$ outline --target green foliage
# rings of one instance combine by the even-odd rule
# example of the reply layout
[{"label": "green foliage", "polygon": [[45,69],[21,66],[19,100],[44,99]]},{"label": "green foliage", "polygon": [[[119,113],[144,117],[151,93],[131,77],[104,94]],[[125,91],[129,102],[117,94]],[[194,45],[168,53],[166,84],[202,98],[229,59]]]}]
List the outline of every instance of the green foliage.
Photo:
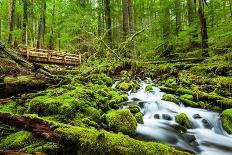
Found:
[{"label": "green foliage", "polygon": [[137,125],[136,119],[135,118],[128,109],[122,109],[124,110],[111,111],[107,113],[106,117],[106,121],[109,128],[109,130],[116,132],[121,132],[125,134],[131,135],[135,134],[136,129]]}]

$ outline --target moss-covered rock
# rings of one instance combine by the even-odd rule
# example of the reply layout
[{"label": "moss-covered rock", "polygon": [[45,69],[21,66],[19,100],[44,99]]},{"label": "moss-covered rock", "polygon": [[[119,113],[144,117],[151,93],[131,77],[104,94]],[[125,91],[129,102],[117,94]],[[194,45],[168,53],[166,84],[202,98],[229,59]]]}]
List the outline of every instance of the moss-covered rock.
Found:
[{"label": "moss-covered rock", "polygon": [[160,89],[162,91],[168,93],[175,94],[176,90],[176,89],[168,87],[161,86]]},{"label": "moss-covered rock", "polygon": [[232,134],[232,109],[226,109],[228,110],[224,110],[222,113],[221,117],[223,126],[226,131],[230,134]]},{"label": "moss-covered rock", "polygon": [[145,90],[147,91],[151,91],[153,88],[152,87],[154,86],[150,85],[147,85],[149,86],[146,86]]},{"label": "moss-covered rock", "polygon": [[179,103],[179,101],[176,97],[175,95],[171,94],[167,94],[163,96],[162,100],[168,101],[176,103]]},{"label": "moss-covered rock", "polygon": [[141,87],[136,83],[138,82],[132,81],[128,82],[124,81],[120,82],[119,82],[116,87],[118,89],[122,91],[129,91],[132,90],[130,91],[135,92]]},{"label": "moss-covered rock", "polygon": [[143,121],[143,116],[142,112],[139,112],[135,114],[135,116],[137,123],[141,124],[145,123]]},{"label": "moss-covered rock", "polygon": [[129,107],[130,112],[134,114],[140,112],[140,110],[139,106],[138,106],[134,104],[130,104]]},{"label": "moss-covered rock", "polygon": [[182,87],[181,87],[177,89],[176,92],[177,95],[182,95],[187,94],[192,95],[193,91],[189,89],[186,89]]},{"label": "moss-covered rock", "polygon": [[191,107],[195,107],[196,108],[201,106],[196,102],[193,101],[193,96],[188,94],[184,94],[186,95],[181,95],[179,99],[180,99],[180,100],[183,104]]},{"label": "moss-covered rock", "polygon": [[135,133],[137,125],[137,123],[135,117],[131,114],[130,110],[126,109],[122,109],[124,110],[111,111],[107,113],[106,117],[106,121],[109,128],[109,130],[116,132],[122,132],[122,133],[131,135]]},{"label": "moss-covered rock", "polygon": [[181,113],[177,115],[176,115],[175,119],[177,123],[178,123],[182,126],[186,128],[191,128],[192,126],[186,114],[182,113]]},{"label": "moss-covered rock", "polygon": [[39,152],[46,153],[50,155],[56,154],[59,152],[57,152],[60,146],[56,143],[50,142],[39,142],[37,143],[31,144],[21,149],[21,151],[29,153],[34,153]]}]

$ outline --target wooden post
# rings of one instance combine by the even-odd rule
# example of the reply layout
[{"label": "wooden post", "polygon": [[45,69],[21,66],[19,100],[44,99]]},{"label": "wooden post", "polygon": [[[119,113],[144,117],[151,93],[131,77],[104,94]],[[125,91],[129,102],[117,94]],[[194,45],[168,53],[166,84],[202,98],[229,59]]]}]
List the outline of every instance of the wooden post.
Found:
[{"label": "wooden post", "polygon": [[81,54],[79,54],[79,61],[80,65],[82,62],[81,58]]}]

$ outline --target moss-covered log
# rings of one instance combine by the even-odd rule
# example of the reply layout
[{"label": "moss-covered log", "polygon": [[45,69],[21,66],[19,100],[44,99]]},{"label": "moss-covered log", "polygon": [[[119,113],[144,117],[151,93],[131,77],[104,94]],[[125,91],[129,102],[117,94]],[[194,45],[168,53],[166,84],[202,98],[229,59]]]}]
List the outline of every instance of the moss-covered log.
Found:
[{"label": "moss-covered log", "polygon": [[46,135],[45,137],[51,139],[55,139],[59,138],[61,143],[67,143],[67,142],[71,145],[75,145],[75,147],[72,147],[73,151],[84,154],[142,154],[140,155],[147,154],[152,154],[175,155],[186,155],[191,154],[186,152],[180,151],[172,147],[167,146],[167,145],[154,142],[143,142],[133,139],[128,136],[121,134],[122,133],[116,134],[107,132],[103,130],[99,131],[100,130],[86,128],[76,127],[68,125],[57,123],[51,122],[47,122],[38,117],[32,117],[34,118],[24,116],[14,115],[4,113],[0,113],[0,121],[6,124],[14,126],[18,128],[22,129],[41,135],[41,136]]}]

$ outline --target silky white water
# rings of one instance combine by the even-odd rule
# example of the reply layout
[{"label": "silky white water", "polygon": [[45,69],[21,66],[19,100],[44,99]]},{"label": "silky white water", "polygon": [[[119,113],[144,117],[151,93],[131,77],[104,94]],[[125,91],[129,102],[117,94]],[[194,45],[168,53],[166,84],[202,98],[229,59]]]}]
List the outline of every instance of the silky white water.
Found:
[{"label": "silky white water", "polygon": [[[139,105],[139,103],[144,102],[143,106],[140,105],[144,116],[143,118],[144,124],[138,124],[137,131],[137,135],[140,139],[148,141],[157,141],[181,148],[185,150],[188,150],[197,154],[210,155],[232,155],[232,135],[227,134],[223,129],[219,116],[219,113],[207,110],[196,108],[187,107],[170,102],[161,100],[165,93],[161,92],[159,88],[155,87],[149,92],[145,91],[145,87],[152,82],[148,80],[144,82],[140,82],[141,88],[135,93],[129,93],[129,98],[125,105],[127,105],[131,103]],[[192,129],[188,129],[186,133],[183,134],[176,130],[173,126],[178,125],[175,121],[175,116],[179,113],[185,113],[188,117],[192,125]],[[196,140],[192,139],[194,136]],[[193,117],[197,115],[199,117]],[[156,116],[156,118],[153,117]]]}]

